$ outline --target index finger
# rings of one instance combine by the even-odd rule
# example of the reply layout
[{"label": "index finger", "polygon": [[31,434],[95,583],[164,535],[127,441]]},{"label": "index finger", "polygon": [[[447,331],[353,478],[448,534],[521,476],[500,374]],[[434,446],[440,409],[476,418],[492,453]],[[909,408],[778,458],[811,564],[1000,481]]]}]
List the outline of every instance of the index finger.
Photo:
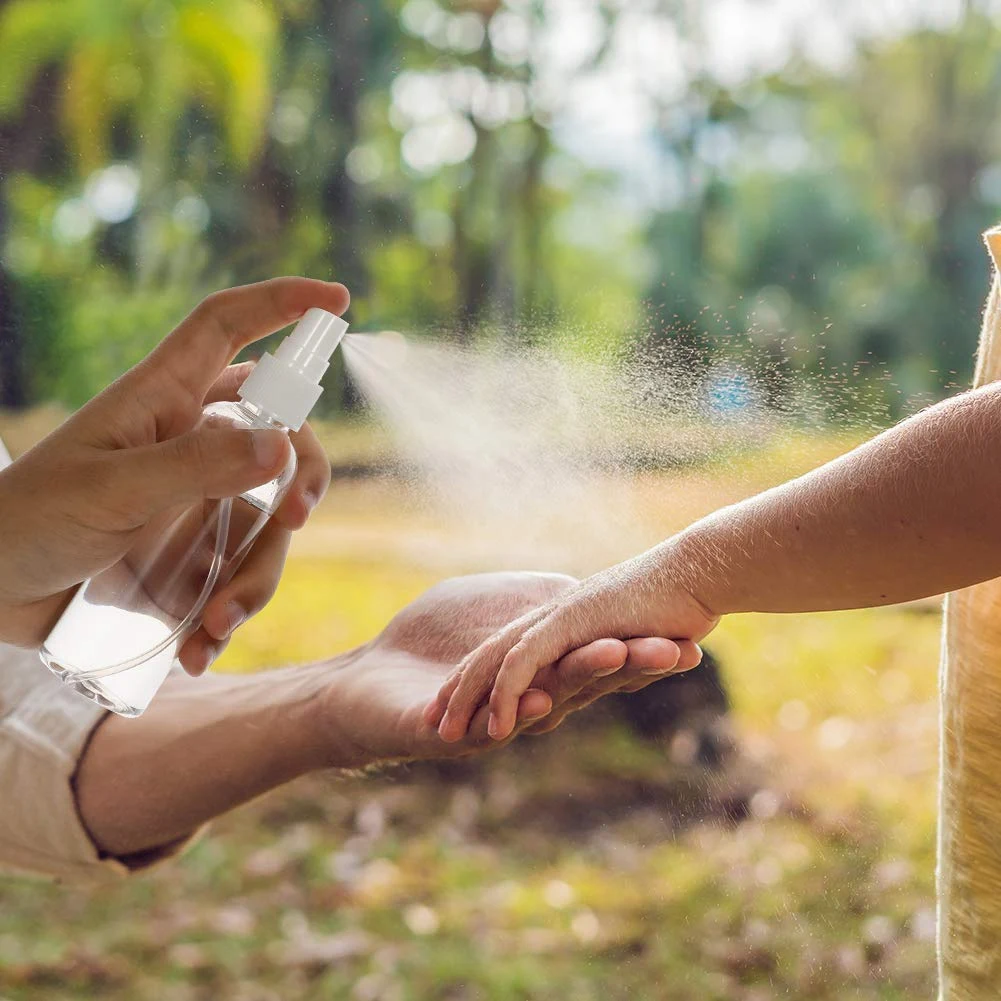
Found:
[{"label": "index finger", "polygon": [[342,284],[299,277],[283,277],[215,292],[205,298],[184,321],[169,334],[148,357],[149,364],[163,367],[200,402],[224,369],[241,349],[300,318],[310,307],[318,307],[339,315],[345,311],[350,301],[348,290]]}]

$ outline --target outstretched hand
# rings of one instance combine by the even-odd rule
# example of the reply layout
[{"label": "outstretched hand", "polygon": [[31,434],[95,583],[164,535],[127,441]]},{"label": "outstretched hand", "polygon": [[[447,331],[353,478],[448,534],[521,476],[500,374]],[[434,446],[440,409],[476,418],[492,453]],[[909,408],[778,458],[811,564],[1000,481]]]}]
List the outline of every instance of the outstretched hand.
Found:
[{"label": "outstretched hand", "polygon": [[638,642],[632,637],[656,635],[674,638],[679,650],[676,670],[687,670],[697,665],[701,656],[696,643],[715,627],[717,620],[668,572],[670,548],[661,547],[552,595],[546,603],[528,611],[490,637],[464,658],[426,710],[424,722],[437,728],[444,742],[458,741],[481,726],[495,740],[505,741],[513,732],[520,717],[520,702],[538,677],[559,676],[576,651],[589,650],[599,638],[616,637],[627,648]]},{"label": "outstretched hand", "polygon": [[[435,586],[399,613],[373,642],[359,649],[332,676],[321,697],[330,741],[330,764],[360,766],[382,761],[428,759],[466,755],[496,744],[487,734],[487,709],[472,712],[468,730],[459,741],[444,742],[427,710],[428,704],[462,660],[500,629],[574,590],[578,582],[562,575],[527,573],[495,573],[456,578]],[[516,701],[515,718],[503,742],[521,733],[541,733],[555,728],[568,714],[611,692],[638,690],[674,672],[696,666],[702,653],[694,643],[651,637],[622,640],[599,637],[540,669]]]}]

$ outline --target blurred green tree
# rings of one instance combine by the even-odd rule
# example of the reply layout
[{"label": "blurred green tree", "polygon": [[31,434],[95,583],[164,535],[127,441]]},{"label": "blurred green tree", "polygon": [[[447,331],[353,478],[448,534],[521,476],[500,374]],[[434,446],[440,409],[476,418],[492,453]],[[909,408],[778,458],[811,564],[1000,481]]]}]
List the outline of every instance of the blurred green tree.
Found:
[{"label": "blurred green tree", "polygon": [[[721,77],[705,24],[721,0],[599,3],[579,12],[588,36],[557,57],[568,9],[514,0],[386,0],[370,4],[307,0],[6,0],[0,14],[0,403],[21,404],[42,393],[79,403],[150,345],[189,302],[211,287],[289,271],[342,278],[352,287],[355,325],[524,342],[548,339],[598,354],[632,339],[662,341],[696,383],[730,360],[754,371],[770,405],[796,395],[795,371],[892,369],[905,398],[940,391],[968,376],[985,269],[977,234],[1001,209],[1000,131],[993,110],[1001,97],[1001,30],[982,4],[967,2],[951,27],[917,27],[863,42],[837,70],[823,70],[794,51],[769,76]],[[648,123],[646,136],[627,136],[623,150],[591,149],[576,134],[584,94],[608,96],[625,80],[623,95]],[[124,182],[135,187],[132,206],[111,220],[95,209],[94,193]],[[649,57],[650,38],[676,45],[678,59]]]},{"label": "blurred green tree", "polygon": [[[258,148],[271,102],[271,81],[277,49],[277,15],[272,5],[261,0],[165,0],[153,4],[136,0],[11,0],[0,9],[0,119],[9,122],[21,116],[34,83],[44,75],[54,82],[47,96],[58,108],[55,118],[66,146],[65,155],[38,166],[42,175],[63,167],[81,180],[104,165],[113,154],[126,155],[135,162],[139,177],[138,210],[131,255],[138,283],[149,285],[161,279],[169,238],[164,230],[175,202],[170,185],[177,174],[178,132],[195,107],[213,112],[226,154],[240,167],[247,167]],[[17,405],[25,401],[23,345],[13,313],[9,274],[0,274],[0,330],[4,331],[0,404]],[[4,161],[0,178],[6,181],[19,164]]]},{"label": "blurred green tree", "polygon": [[140,176],[140,224],[137,231],[136,260],[140,278],[152,278],[160,261],[158,220],[165,208],[162,202],[180,148],[176,134],[193,105],[213,111],[228,154],[238,166],[246,167],[259,147],[271,101],[271,83],[278,38],[276,10],[263,0],[165,0],[153,4],[139,0],[11,0],[0,12],[0,43],[6,55],[0,66],[0,118],[18,113],[30,84],[45,67],[56,66],[61,80],[60,119],[75,172],[84,177],[105,164],[122,128],[127,131],[126,149],[134,154]]},{"label": "blurred green tree", "polygon": [[999,192],[996,164],[1001,153],[1001,123],[997,111],[1001,98],[1001,32],[996,19],[968,0],[955,26],[947,30],[923,30],[861,48],[857,67],[841,84],[829,78],[818,80],[809,89],[818,133],[824,136],[836,168],[855,183],[861,201],[896,237],[896,252],[910,259],[910,276],[891,275],[882,295],[897,298],[884,309],[907,350],[920,357],[922,368],[931,371],[936,389],[967,378],[971,369],[987,267],[979,236],[998,212]]}]

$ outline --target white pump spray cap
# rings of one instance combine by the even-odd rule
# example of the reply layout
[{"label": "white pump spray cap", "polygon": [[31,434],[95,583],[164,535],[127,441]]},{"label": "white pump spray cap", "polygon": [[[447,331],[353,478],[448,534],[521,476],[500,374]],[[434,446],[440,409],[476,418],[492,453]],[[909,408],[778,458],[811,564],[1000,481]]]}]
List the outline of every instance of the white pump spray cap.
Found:
[{"label": "white pump spray cap", "polygon": [[258,408],[270,417],[293,430],[299,430],[322,393],[320,382],[329,365],[329,360],[348,328],[348,323],[341,318],[320,308],[311,308],[305,313],[291,333],[282,342],[274,355],[264,354],[239,390],[240,398]]}]

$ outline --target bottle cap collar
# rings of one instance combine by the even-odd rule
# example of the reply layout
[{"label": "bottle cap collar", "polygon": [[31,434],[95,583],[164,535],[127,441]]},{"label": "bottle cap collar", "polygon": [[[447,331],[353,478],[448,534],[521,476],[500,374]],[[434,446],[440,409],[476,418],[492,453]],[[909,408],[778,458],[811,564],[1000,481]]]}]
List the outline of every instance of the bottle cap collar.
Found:
[{"label": "bottle cap collar", "polygon": [[282,341],[274,355],[265,353],[239,390],[240,398],[261,410],[270,417],[293,430],[299,430],[322,393],[320,382],[329,365],[329,361],[350,325],[339,316],[318,308],[311,308],[305,313],[291,333]]}]

